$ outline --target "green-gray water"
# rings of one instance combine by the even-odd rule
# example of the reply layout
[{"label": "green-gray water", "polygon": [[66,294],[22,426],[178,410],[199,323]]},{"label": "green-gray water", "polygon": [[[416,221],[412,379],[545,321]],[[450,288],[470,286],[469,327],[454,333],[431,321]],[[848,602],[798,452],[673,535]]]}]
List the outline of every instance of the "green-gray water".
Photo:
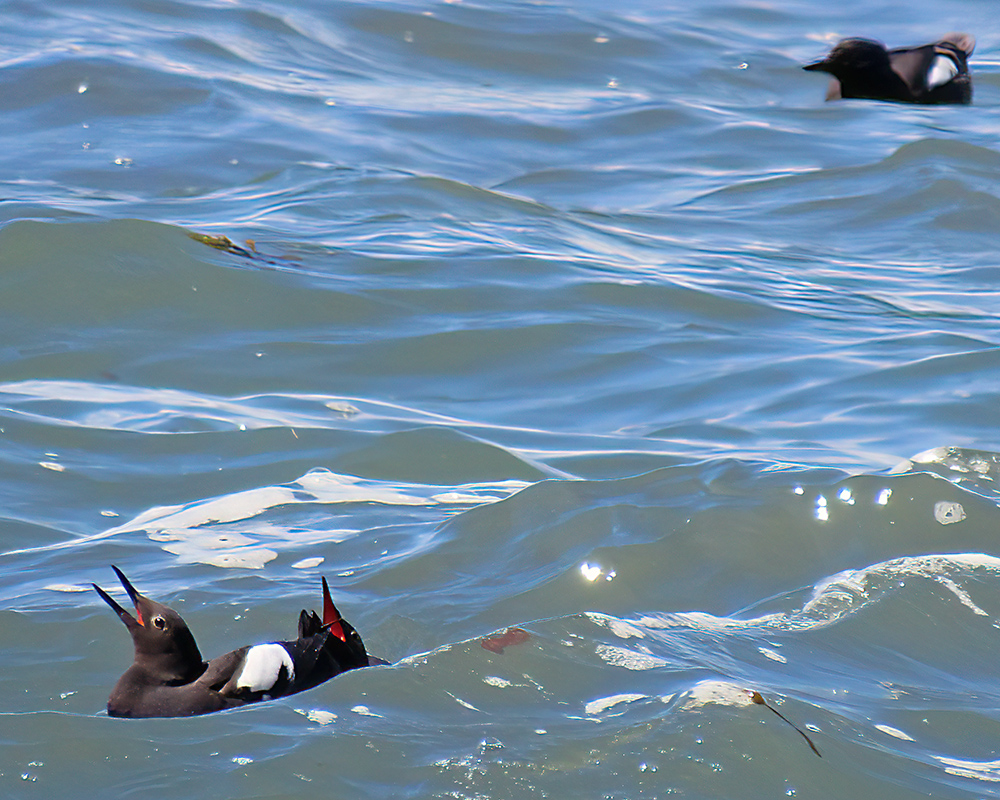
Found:
[{"label": "green-gray water", "polygon": [[[0,5],[0,797],[253,799],[258,798],[975,798],[999,796],[1000,349],[998,21],[992,1],[941,4],[677,3],[266,2],[38,2]],[[113,562],[144,592],[183,613],[206,655],[291,635],[300,609],[319,607],[319,575],[328,576],[339,608],[390,666],[350,673],[301,695],[207,718],[133,721],[105,717],[106,695],[131,658],[127,633],[89,584],[114,588]],[[841,35],[866,34],[903,46],[958,28],[977,35],[974,106],[925,108],[858,102],[824,105],[825,80],[800,69]],[[811,736],[823,757],[747,693],[754,689]],[[531,637],[495,654],[481,640],[513,626]],[[228,237],[234,248],[210,247],[204,236]]]}]

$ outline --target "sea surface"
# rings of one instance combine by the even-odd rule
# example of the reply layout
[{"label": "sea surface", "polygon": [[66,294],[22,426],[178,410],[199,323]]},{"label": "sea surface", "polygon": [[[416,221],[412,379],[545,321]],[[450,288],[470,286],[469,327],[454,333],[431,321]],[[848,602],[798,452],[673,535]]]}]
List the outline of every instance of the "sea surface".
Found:
[{"label": "sea surface", "polygon": [[[451,0],[7,0],[0,16],[0,797],[158,800],[642,798],[1000,798],[1000,21],[995,0],[891,3]],[[131,660],[130,637],[90,583],[126,601],[110,565],[185,617],[205,655],[293,635],[300,608],[321,608],[320,576],[328,577],[339,609],[389,666],[355,671],[294,697],[194,719],[120,720],[105,715],[107,693]],[[824,103],[826,77],[800,70],[843,36],[863,34],[897,46],[927,42],[952,29],[976,35],[972,107],[915,107],[860,101]]]}]

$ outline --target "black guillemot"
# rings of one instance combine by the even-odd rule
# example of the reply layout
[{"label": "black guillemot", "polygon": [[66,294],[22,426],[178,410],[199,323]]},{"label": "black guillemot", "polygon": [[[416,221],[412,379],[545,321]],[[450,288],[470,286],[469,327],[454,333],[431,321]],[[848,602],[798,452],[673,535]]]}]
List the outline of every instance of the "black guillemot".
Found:
[{"label": "black guillemot", "polygon": [[833,76],[826,96],[827,100],[854,98],[925,104],[970,104],[972,96],[972,84],[967,62],[975,46],[974,36],[955,32],[944,35],[938,42],[921,46],[888,50],[880,42],[859,38],[845,39],[838,43],[824,60],[803,66],[805,70],[827,72]]},{"label": "black guillemot", "polygon": [[208,713],[292,694],[315,686],[347,670],[388,662],[368,655],[360,635],[340,615],[332,601],[327,583],[323,577],[323,619],[314,612],[300,611],[297,639],[242,647],[205,663],[186,622],[172,609],[140,594],[117,567],[112,566],[135,608],[135,617],[96,584],[91,584],[101,597],[118,615],[132,636],[135,660],[113,688],[106,707],[110,716],[139,718],[188,716]]}]

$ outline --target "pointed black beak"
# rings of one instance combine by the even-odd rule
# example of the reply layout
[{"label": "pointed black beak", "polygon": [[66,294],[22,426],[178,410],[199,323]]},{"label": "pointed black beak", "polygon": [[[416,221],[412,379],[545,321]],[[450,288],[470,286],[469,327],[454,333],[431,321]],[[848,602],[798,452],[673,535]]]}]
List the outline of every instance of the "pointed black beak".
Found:
[{"label": "pointed black beak", "polygon": [[828,66],[828,62],[826,60],[822,60],[817,62],[805,65],[802,68],[807,71],[825,71]]},{"label": "pointed black beak", "polygon": [[122,572],[121,570],[114,565],[110,565],[115,572],[134,605],[138,608],[139,600],[141,596]]},{"label": "pointed black beak", "polygon": [[116,572],[122,584],[129,596],[135,606],[138,619],[121,606],[106,592],[96,584],[91,584],[99,595],[118,615],[124,624],[130,628],[134,626],[143,624],[139,610],[138,602],[139,594],[124,575],[116,566],[112,565],[112,569]]}]

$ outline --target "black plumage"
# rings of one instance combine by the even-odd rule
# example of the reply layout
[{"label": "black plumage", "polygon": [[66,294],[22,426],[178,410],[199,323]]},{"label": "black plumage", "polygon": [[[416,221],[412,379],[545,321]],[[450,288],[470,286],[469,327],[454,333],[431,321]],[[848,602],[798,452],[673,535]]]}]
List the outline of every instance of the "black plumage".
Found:
[{"label": "black plumage", "polygon": [[313,687],[346,670],[387,662],[369,656],[359,634],[339,613],[331,600],[326,579],[322,580],[324,607],[323,619],[314,612],[301,611],[296,640],[246,646],[205,662],[185,621],[172,609],[140,594],[117,567],[113,567],[135,608],[135,617],[94,583],[93,587],[129,629],[134,644],[134,661],[114,686],[108,701],[108,715],[122,717],[173,717],[209,713],[299,692]]},{"label": "black plumage", "polygon": [[925,104],[969,104],[972,98],[972,82],[967,63],[976,43],[973,35],[955,32],[947,34],[936,42],[921,46],[888,50],[880,42],[859,38],[845,39],[838,43],[824,60],[803,66],[805,70],[826,72],[832,75],[826,99],[856,98]]}]

